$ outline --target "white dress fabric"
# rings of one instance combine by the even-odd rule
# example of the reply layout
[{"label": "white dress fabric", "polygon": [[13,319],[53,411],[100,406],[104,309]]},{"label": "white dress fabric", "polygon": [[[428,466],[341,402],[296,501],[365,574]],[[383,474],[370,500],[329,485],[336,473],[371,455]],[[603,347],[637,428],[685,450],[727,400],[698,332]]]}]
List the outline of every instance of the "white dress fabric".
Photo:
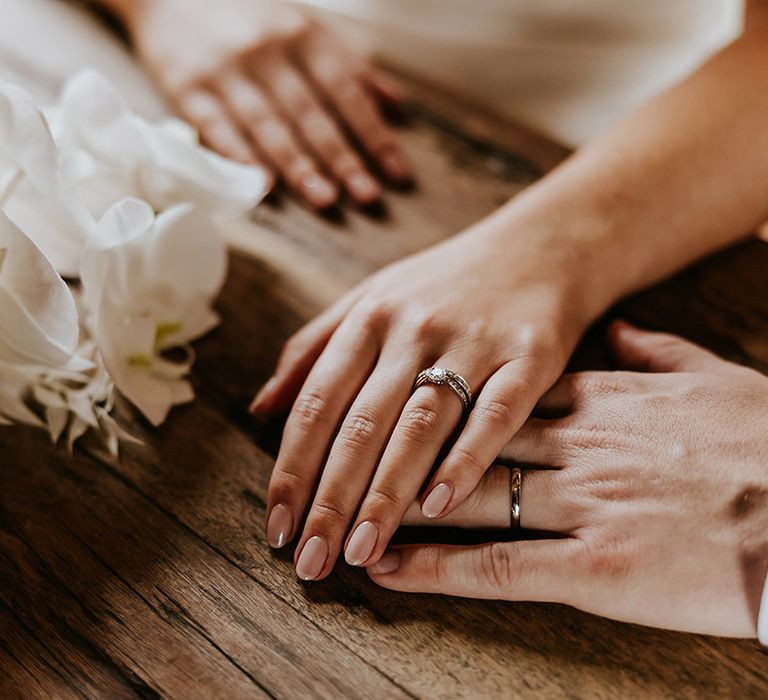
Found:
[{"label": "white dress fabric", "polygon": [[692,71],[708,57],[740,34],[744,8],[742,0],[647,0],[621,3],[614,0],[381,0],[295,0],[345,31],[392,66],[414,73],[504,115],[512,117],[571,146],[581,144],[617,120],[623,114]]}]

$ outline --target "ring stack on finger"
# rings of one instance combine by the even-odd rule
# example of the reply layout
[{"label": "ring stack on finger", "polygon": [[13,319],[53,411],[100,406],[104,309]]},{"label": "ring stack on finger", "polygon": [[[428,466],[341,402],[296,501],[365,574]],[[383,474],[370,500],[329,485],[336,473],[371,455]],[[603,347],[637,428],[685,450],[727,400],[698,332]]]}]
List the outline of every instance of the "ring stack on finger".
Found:
[{"label": "ring stack on finger", "polygon": [[472,396],[470,388],[465,379],[459,374],[447,369],[439,367],[431,367],[420,372],[415,381],[414,390],[426,384],[447,385],[458,397],[462,403],[464,410],[468,409],[472,400]]}]

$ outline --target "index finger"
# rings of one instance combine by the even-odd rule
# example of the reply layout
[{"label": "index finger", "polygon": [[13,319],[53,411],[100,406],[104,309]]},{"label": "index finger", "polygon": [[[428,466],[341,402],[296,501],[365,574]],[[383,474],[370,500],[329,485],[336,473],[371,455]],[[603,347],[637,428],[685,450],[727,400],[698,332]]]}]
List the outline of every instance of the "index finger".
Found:
[{"label": "index finger", "polygon": [[472,598],[567,603],[574,598],[573,588],[583,583],[583,542],[574,538],[567,539],[492,543],[466,547],[447,545],[418,545],[389,550],[377,563],[367,570],[371,579],[380,586],[398,591],[436,593]]}]

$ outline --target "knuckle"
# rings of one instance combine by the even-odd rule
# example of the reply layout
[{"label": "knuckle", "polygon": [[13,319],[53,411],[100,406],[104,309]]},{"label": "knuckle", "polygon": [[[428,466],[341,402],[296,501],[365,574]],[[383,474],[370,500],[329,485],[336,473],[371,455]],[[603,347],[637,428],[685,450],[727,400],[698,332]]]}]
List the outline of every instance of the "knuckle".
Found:
[{"label": "knuckle", "polygon": [[291,143],[290,137],[283,122],[272,113],[266,113],[260,115],[249,124],[251,131],[258,142],[264,144],[269,144],[277,154],[290,147]]},{"label": "knuckle", "polygon": [[361,301],[357,306],[356,311],[362,327],[371,330],[378,330],[389,323],[394,314],[394,310],[387,301],[380,299],[369,298]]},{"label": "knuckle", "polygon": [[299,492],[307,487],[306,479],[299,474],[290,470],[282,469],[276,469],[273,474],[269,487],[270,502],[286,502],[293,498],[297,492]]},{"label": "knuckle", "polygon": [[622,448],[624,443],[620,435],[613,431],[598,427],[584,426],[552,429],[548,437],[552,439],[554,444],[562,445],[576,452],[581,452],[595,450],[613,450]]},{"label": "knuckle", "polygon": [[293,95],[290,100],[290,106],[291,116],[295,124],[312,127],[318,123],[316,122],[324,116],[318,106],[310,96],[302,93]]},{"label": "knuckle", "polygon": [[494,590],[505,591],[509,589],[513,579],[512,568],[512,559],[509,544],[496,542],[479,549],[478,566],[477,576]]},{"label": "knuckle", "polygon": [[345,443],[351,446],[362,447],[366,447],[370,445],[378,429],[378,422],[368,414],[363,413],[359,413],[348,418],[342,428],[340,435],[340,439]]},{"label": "knuckle", "polygon": [[250,103],[241,107],[240,116],[241,123],[255,134],[259,134],[263,133],[268,134],[273,125],[276,120],[274,114],[263,106],[255,103]]},{"label": "knuckle", "polygon": [[392,514],[393,510],[402,509],[405,504],[404,497],[393,488],[382,484],[372,485],[366,498],[366,508]]},{"label": "knuckle", "polygon": [[345,510],[342,504],[335,502],[331,499],[325,498],[326,499],[316,500],[312,507],[312,514],[313,524],[317,524],[318,521],[324,522],[335,523],[348,520],[349,515]]},{"label": "knuckle", "polygon": [[283,348],[282,357],[289,360],[302,355],[308,345],[304,335],[300,332],[290,337],[286,342]]},{"label": "knuckle", "polygon": [[304,426],[311,427],[324,423],[328,403],[321,393],[314,391],[305,391],[300,394],[296,400],[292,411],[294,419]]},{"label": "knuckle", "polygon": [[638,385],[636,373],[617,371],[613,372],[583,372],[576,380],[577,389],[584,399],[605,398],[623,394],[636,393]]},{"label": "knuckle", "polygon": [[336,155],[332,159],[330,165],[333,172],[342,178],[351,172],[364,168],[363,162],[354,152],[346,141],[340,136],[336,136],[332,145],[328,150],[333,150]]},{"label": "knuckle", "polygon": [[537,359],[544,357],[551,356],[553,349],[558,347],[559,341],[558,334],[555,328],[551,328],[547,325],[529,324],[519,328],[518,343],[518,354],[530,358]]},{"label": "knuckle", "polygon": [[449,465],[454,466],[464,475],[468,473],[475,478],[479,477],[487,471],[488,465],[483,462],[472,452],[460,445],[455,445],[450,456],[451,460]]},{"label": "knuckle", "polygon": [[609,580],[614,583],[619,583],[627,578],[631,570],[632,564],[632,556],[628,545],[627,538],[615,533],[601,533],[593,536],[587,548],[587,558],[588,570],[593,577]]},{"label": "knuckle", "polygon": [[401,421],[401,429],[409,439],[419,441],[429,437],[439,428],[440,418],[433,399],[423,398],[404,412]]},{"label": "knuckle", "polygon": [[425,581],[433,581],[437,586],[446,580],[446,569],[444,559],[440,549],[435,546],[425,546],[416,551],[412,556],[410,562],[414,577],[418,580]]},{"label": "knuckle", "polygon": [[408,323],[410,332],[417,343],[430,344],[434,344],[437,340],[447,337],[453,329],[450,323],[446,321],[444,316],[435,313],[432,310],[424,309],[422,310],[411,310]]},{"label": "knuckle", "polygon": [[334,71],[326,77],[326,87],[337,99],[343,102],[354,102],[359,100],[362,96],[362,91],[358,81],[353,74],[345,71]]},{"label": "knuckle", "polygon": [[291,181],[296,180],[311,172],[315,172],[317,169],[313,160],[306,154],[297,150],[293,145],[284,150],[280,157],[276,158],[281,166],[287,179]]},{"label": "knuckle", "polygon": [[504,427],[511,425],[515,417],[515,410],[510,401],[501,396],[493,396],[485,398],[481,396],[473,408],[472,413],[481,421]]}]

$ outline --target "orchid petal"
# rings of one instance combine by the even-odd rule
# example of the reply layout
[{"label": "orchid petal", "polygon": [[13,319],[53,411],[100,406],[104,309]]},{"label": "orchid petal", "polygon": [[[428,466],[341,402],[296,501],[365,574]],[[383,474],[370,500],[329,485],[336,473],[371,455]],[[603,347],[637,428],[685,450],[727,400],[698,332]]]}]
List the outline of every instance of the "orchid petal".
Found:
[{"label": "orchid petal", "polygon": [[4,250],[0,267],[0,359],[10,362],[28,362],[54,366],[62,366],[73,360],[79,336],[78,316],[73,297],[67,286],[39,249],[0,211],[0,246]]},{"label": "orchid petal", "polygon": [[63,90],[59,109],[50,115],[57,124],[56,132],[67,133],[68,145],[61,141],[64,152],[83,150],[92,156],[94,165],[102,168],[97,179],[94,171],[77,186],[92,205],[100,204],[101,209],[91,209],[99,217],[113,201],[93,193],[92,188],[99,187],[108,191],[105,182],[113,182],[115,190],[121,189],[125,197],[139,197],[146,200],[158,211],[184,201],[223,211],[244,212],[254,207],[266,195],[268,180],[266,172],[261,168],[229,161],[202,147],[192,138],[193,130],[177,120],[152,124],[132,112],[120,93],[97,71],[87,68],[71,78]]},{"label": "orchid petal", "polygon": [[70,276],[76,274],[79,261],[79,252],[94,223],[93,219],[77,198],[74,188],[61,176],[58,150],[45,118],[33,101],[23,90],[11,85],[0,85],[0,182],[4,184],[2,207],[9,218],[35,242],[61,273]]},{"label": "orchid petal", "polygon": [[190,401],[195,397],[191,385],[183,379],[190,371],[192,362],[172,363],[160,356],[161,350],[181,345],[209,330],[218,320],[210,305],[223,284],[226,272],[226,253],[224,244],[206,213],[187,204],[173,207],[156,218],[147,203],[128,199],[114,206],[105,214],[83,251],[81,274],[84,296],[93,313],[93,331],[105,366],[118,389],[155,425],[162,423],[173,405]]}]

